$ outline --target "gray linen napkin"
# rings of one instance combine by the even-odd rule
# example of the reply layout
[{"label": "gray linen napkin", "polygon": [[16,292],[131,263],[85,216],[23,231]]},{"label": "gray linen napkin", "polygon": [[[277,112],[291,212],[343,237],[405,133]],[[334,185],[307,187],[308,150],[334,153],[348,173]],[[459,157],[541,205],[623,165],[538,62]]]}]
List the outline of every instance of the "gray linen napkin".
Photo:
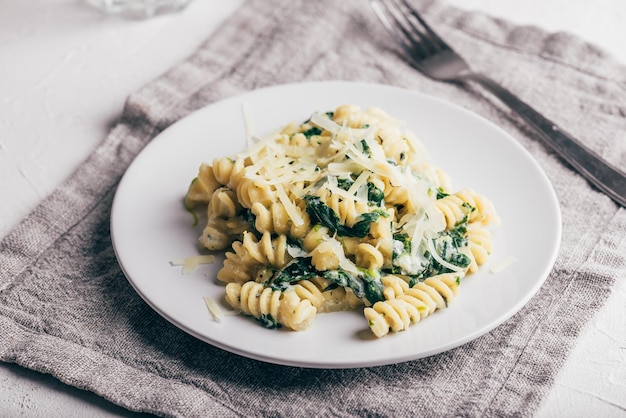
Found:
[{"label": "gray linen napkin", "polygon": [[[129,98],[120,123],[75,173],[1,242],[0,252],[0,360],[47,373],[71,385],[93,392],[126,408],[166,416],[290,416],[297,415],[376,416],[530,416],[550,388],[583,326],[604,303],[615,281],[626,274],[626,212],[590,186],[544,147],[527,128],[485,95],[428,80],[405,63],[363,0],[285,1],[250,0],[191,57]],[[177,329],[150,309],[132,289],[116,263],[109,236],[110,206],[118,181],[133,158],[160,130],[198,108],[232,94],[277,83],[325,79],[359,80],[391,84],[449,99],[490,119],[512,134],[535,156],[555,186],[563,214],[563,243],[555,268],[537,295],[514,317],[485,336],[456,349],[424,359],[390,366],[349,370],[313,370],[267,364],[233,355],[204,343]],[[480,14],[461,12],[440,2],[419,4],[430,22],[477,67],[486,71],[618,166],[626,167],[626,70],[600,50],[565,33],[549,34],[532,27],[519,27]]]}]

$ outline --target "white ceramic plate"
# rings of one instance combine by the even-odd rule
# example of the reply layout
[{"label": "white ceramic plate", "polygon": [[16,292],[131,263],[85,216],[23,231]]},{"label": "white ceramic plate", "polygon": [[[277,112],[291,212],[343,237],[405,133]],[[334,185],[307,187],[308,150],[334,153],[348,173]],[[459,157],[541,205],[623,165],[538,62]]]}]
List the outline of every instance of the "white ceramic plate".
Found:
[{"label": "white ceramic plate", "polygon": [[[403,89],[380,85],[345,82],[312,82],[271,87],[233,97],[203,108],[165,130],[144,149],[128,169],[119,186],[112,209],[111,228],[113,243],[120,264],[129,281],[145,301],[161,315],[181,329],[210,344],[240,355],[272,363],[315,368],[351,368],[397,363],[440,353],[468,342],[488,332],[520,310],[538,290],[551,270],[560,243],[561,225],[559,206],[549,180],[531,156],[510,136],[492,123],[460,107],[438,99]],[[289,122],[306,120],[312,112],[332,110],[342,104],[353,103],[365,108],[378,105],[393,116],[407,121],[407,125],[425,144],[437,164],[450,174],[454,189],[470,187],[492,199],[503,224],[494,230],[494,251],[489,264],[464,280],[458,297],[449,308],[438,311],[407,330],[378,339],[372,337],[361,312],[320,313],[311,328],[303,332],[265,329],[249,318],[231,315],[216,323],[202,299],[206,295],[217,301],[223,301],[224,286],[214,278],[222,263],[202,266],[191,275],[182,275],[180,267],[171,267],[168,261],[198,254],[197,240],[203,225],[193,228],[190,214],[183,209],[182,202],[189,183],[196,176],[198,166],[219,156],[230,156],[245,148],[245,131],[241,108],[244,103],[254,132],[266,133]],[[518,260],[498,274],[489,273],[490,267],[511,256]]]}]

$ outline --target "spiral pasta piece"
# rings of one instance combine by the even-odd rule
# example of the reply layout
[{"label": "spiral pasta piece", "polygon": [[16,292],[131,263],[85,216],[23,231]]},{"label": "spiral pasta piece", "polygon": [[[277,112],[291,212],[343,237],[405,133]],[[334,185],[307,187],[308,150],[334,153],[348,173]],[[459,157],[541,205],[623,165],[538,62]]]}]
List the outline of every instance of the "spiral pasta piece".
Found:
[{"label": "spiral pasta piece", "polygon": [[207,207],[207,223],[199,239],[200,243],[206,248],[212,250],[221,250],[227,248],[235,240],[240,236],[247,226],[245,222],[238,216],[241,208],[233,191],[222,186],[214,191]]},{"label": "spiral pasta piece", "polygon": [[466,235],[469,243],[468,247],[468,251],[464,252],[470,257],[470,264],[468,270],[471,273],[475,272],[479,266],[487,262],[492,250],[492,241],[491,232],[482,225],[470,224],[467,229]]},{"label": "spiral pasta piece", "polygon": [[215,190],[211,197],[207,208],[209,217],[217,217],[223,219],[228,219],[236,217],[241,210],[241,206],[238,201],[234,192],[230,188],[222,187]]},{"label": "spiral pasta piece", "polygon": [[250,257],[260,264],[269,265],[280,268],[284,266],[291,258],[287,252],[287,241],[285,235],[280,235],[273,239],[271,234],[267,232],[263,234],[259,241],[252,233],[244,232],[241,249],[246,252],[246,257]]},{"label": "spiral pasta piece", "polygon": [[350,199],[346,199],[339,195],[333,193],[326,189],[319,194],[323,202],[336,213],[341,223],[348,226],[354,225],[360,218],[361,214],[369,212],[369,208],[367,202],[359,202]]},{"label": "spiral pasta piece", "polygon": [[405,188],[398,185],[394,185],[389,178],[384,178],[384,189],[385,203],[389,205],[402,206],[405,213],[406,212],[410,212],[415,210],[409,195],[409,190]]},{"label": "spiral pasta piece", "polygon": [[322,242],[315,247],[311,253],[311,264],[319,271],[333,270],[338,268],[341,260],[345,257],[341,243],[333,238],[329,238]]},{"label": "spiral pasta piece", "polygon": [[217,217],[211,217],[208,221],[199,239],[202,246],[210,250],[223,250],[232,244],[235,240],[239,238],[241,234],[246,228],[246,222],[237,217],[225,220]]},{"label": "spiral pasta piece", "polygon": [[350,309],[362,305],[362,301],[349,289],[341,287],[335,287],[331,286],[331,282],[326,279],[319,277],[315,277],[307,280],[302,280],[293,285],[293,290],[301,300],[309,300],[318,312],[331,312]]},{"label": "spiral pasta piece", "polygon": [[216,180],[221,184],[228,187],[233,190],[236,190],[245,173],[245,160],[242,158],[238,158],[234,160],[224,157],[220,158],[214,159],[212,165],[214,175]]},{"label": "spiral pasta piece", "polygon": [[386,300],[394,299],[398,296],[403,295],[409,288],[407,281],[394,275],[386,275],[381,279],[383,286],[383,294]]},{"label": "spiral pasta piece", "polygon": [[301,300],[294,291],[285,291],[279,312],[279,322],[286,327],[296,331],[306,330],[312,323],[317,312],[316,308],[311,303],[309,300]]},{"label": "spiral pasta piece", "polygon": [[405,330],[413,323],[418,322],[421,318],[419,311],[415,306],[402,299],[394,299],[390,300],[377,302],[372,308],[366,308],[364,313],[371,329],[377,337],[381,337],[385,335],[389,332],[397,332]]},{"label": "spiral pasta piece", "polygon": [[218,271],[217,276],[218,280],[227,283],[242,283],[253,280],[256,278],[263,266],[251,257],[247,256],[246,252],[243,248],[242,242],[237,241],[232,244],[232,251],[226,252],[223,267]]},{"label": "spiral pasta piece", "polygon": [[371,118],[367,114],[360,112],[360,107],[356,105],[347,104],[349,105],[342,105],[335,109],[333,116],[333,120],[340,125],[345,126],[352,128],[361,128],[369,122]]},{"label": "spiral pasta piece", "polygon": [[427,278],[427,279],[406,290],[396,281],[390,281],[390,288],[394,291],[387,291],[386,296],[394,294],[393,298],[377,302],[371,307],[366,307],[364,313],[370,328],[377,337],[381,337],[390,332],[397,332],[405,330],[412,324],[418,322],[436,309],[445,307],[456,297],[461,276],[456,273],[446,273]]},{"label": "spiral pasta piece", "polygon": [[380,129],[377,131],[376,136],[377,141],[381,144],[386,156],[399,164],[406,160],[409,153],[409,146],[405,138],[400,133],[397,127],[391,126]]},{"label": "spiral pasta piece", "polygon": [[252,204],[251,211],[255,217],[255,228],[261,233],[267,233],[283,235],[288,234],[295,238],[303,238],[310,229],[310,219],[307,213],[299,207],[296,207],[296,210],[300,215],[304,221],[300,226],[293,223],[284,206],[278,202],[274,202],[267,206],[260,202],[256,202]]},{"label": "spiral pasta piece", "polygon": [[190,209],[201,203],[208,203],[215,190],[220,187],[220,184],[215,177],[212,167],[204,163],[200,165],[197,176],[191,183],[187,192],[185,199],[185,206]]},{"label": "spiral pasta piece", "polygon": [[447,307],[457,296],[459,291],[460,281],[464,274],[460,272],[456,272],[452,273],[446,273],[433,276],[426,278],[422,283],[436,290],[438,294],[442,297],[444,304],[442,307],[439,303],[438,308]]},{"label": "spiral pasta piece", "polygon": [[485,225],[492,223],[499,223],[499,219],[495,213],[492,203],[487,199],[481,195],[471,190],[467,189],[437,200],[436,205],[439,210],[443,213],[446,220],[447,228],[452,228],[467,216],[470,223],[475,222],[479,222]]},{"label": "spiral pasta piece", "polygon": [[324,241],[330,239],[329,232],[329,228],[317,225],[310,229],[303,239],[302,243],[304,250],[310,253],[320,244]]},{"label": "spiral pasta piece", "polygon": [[465,203],[462,199],[455,195],[449,195],[436,201],[436,207],[444,216],[447,228],[451,229],[465,218],[471,212],[471,208],[463,205]]},{"label": "spiral pasta piece", "polygon": [[321,294],[324,298],[324,302],[318,310],[318,312],[335,312],[339,311],[350,310],[363,305],[363,301],[355,295],[353,291],[349,288],[339,287],[327,290],[326,290]]},{"label": "spiral pasta piece", "polygon": [[383,255],[377,248],[372,245],[368,243],[360,243],[356,248],[355,256],[356,258],[356,264],[362,266],[367,269],[376,271],[382,268],[384,263],[384,259]]},{"label": "spiral pasta piece", "polygon": [[306,146],[308,141],[305,135],[301,133],[297,133],[289,137],[289,144],[293,146],[301,147]]},{"label": "spiral pasta piece", "polygon": [[333,120],[340,125],[352,128],[362,129],[373,125],[390,124],[395,125],[399,123],[389,116],[383,109],[376,107],[372,107],[362,111],[359,106],[352,104],[348,104],[346,105],[342,105],[336,108],[333,114]]},{"label": "spiral pasta piece", "polygon": [[237,188],[237,196],[238,200],[243,207],[250,208],[255,202],[259,202],[267,206],[271,205],[271,203],[276,201],[277,197],[275,191],[268,185],[262,184],[246,179],[241,179]]},{"label": "spiral pasta piece", "polygon": [[[375,247],[382,257],[381,263],[381,268],[389,269],[392,265],[393,255],[393,231],[394,227],[393,222],[395,218],[395,208],[388,208],[387,211],[388,217],[381,217],[375,222],[371,223],[369,237],[362,240]],[[356,249],[350,253],[356,255]]]},{"label": "spiral pasta piece", "polygon": [[393,221],[395,218],[395,208],[394,207],[386,209],[387,217],[383,216],[379,217],[377,221],[372,223],[370,227],[369,235],[378,242],[381,241],[386,241],[391,239],[393,235],[393,230],[394,228]]},{"label": "spiral pasta piece", "polygon": [[271,321],[297,331],[303,330],[309,327],[315,316],[317,311],[309,299],[301,299],[294,290],[284,291],[274,290],[254,281],[248,281],[242,285],[237,283],[229,283],[226,287],[226,302],[235,309],[239,309],[245,314],[264,321]]},{"label": "spiral pasta piece", "polygon": [[475,209],[470,215],[469,222],[479,222],[484,225],[493,224],[499,224],[500,220],[496,213],[491,201],[482,195],[470,189],[466,189],[455,193],[455,196],[459,197],[462,201],[468,204]]},{"label": "spiral pasta piece", "polygon": [[242,241],[233,242],[232,247],[232,251],[226,252],[223,266],[218,272],[217,277],[220,281],[228,283],[234,282],[238,283],[242,283],[246,281],[254,280],[268,268],[283,268],[291,259],[287,251],[287,245],[286,236],[282,235],[274,238],[268,233],[263,234],[259,241],[253,234],[244,231]]},{"label": "spiral pasta piece", "polygon": [[303,300],[309,300],[313,306],[319,309],[324,303],[323,289],[314,280],[299,280],[293,287],[293,289],[298,296]]},{"label": "spiral pasta piece", "polygon": [[360,218],[361,214],[366,213],[369,211],[367,203],[344,199],[337,195],[333,195],[327,202],[328,206],[337,214],[341,223],[352,227]]}]

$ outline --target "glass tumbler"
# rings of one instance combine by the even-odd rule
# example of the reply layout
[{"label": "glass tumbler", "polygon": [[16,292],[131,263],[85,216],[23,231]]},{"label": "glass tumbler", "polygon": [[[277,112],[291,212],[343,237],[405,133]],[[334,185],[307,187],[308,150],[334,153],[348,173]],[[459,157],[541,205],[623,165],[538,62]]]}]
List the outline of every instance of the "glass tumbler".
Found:
[{"label": "glass tumbler", "polygon": [[174,12],[178,11],[185,7],[191,0],[85,0],[90,4],[95,7],[108,14],[118,15],[131,18],[147,18],[162,14]]}]

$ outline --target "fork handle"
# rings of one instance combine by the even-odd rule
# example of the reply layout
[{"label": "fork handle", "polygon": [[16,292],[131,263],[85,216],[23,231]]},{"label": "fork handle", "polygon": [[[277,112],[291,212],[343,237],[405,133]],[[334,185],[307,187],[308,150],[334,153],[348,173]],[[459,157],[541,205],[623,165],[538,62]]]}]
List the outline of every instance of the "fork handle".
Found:
[{"label": "fork handle", "polygon": [[620,205],[626,208],[626,175],[622,172],[605,161],[597,154],[583,145],[571,135],[564,131],[554,123],[543,116],[504,87],[484,75],[475,73],[465,78],[477,82],[493,94],[520,116],[539,133],[546,144],[566,161],[591,183]]}]

